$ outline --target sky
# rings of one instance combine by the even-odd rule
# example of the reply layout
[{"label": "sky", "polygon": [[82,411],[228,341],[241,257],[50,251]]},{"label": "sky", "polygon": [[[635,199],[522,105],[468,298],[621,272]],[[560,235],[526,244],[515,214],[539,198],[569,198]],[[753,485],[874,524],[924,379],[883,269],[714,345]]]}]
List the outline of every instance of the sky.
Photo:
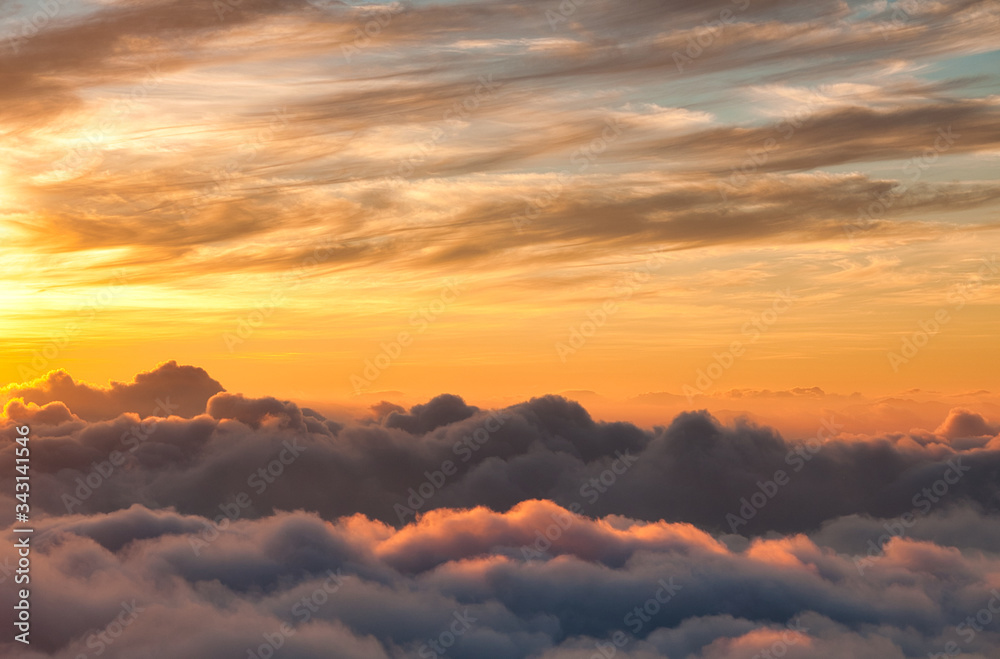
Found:
[{"label": "sky", "polygon": [[[746,350],[701,393],[819,387],[832,393],[882,395],[918,388],[959,394],[993,387],[996,375],[981,366],[996,357],[998,160],[997,9],[995,2],[630,2],[457,2],[385,4],[332,2],[54,2],[50,5],[4,2],[0,13],[4,81],[0,114],[0,252],[7,284],[0,296],[0,379],[20,383],[61,367],[91,382],[122,380],[170,359],[197,364],[252,394],[344,401],[389,391],[422,399],[450,390],[488,402],[579,389],[622,400],[649,393],[681,394],[737,340]],[[943,308],[949,321],[905,364],[891,357]]]},{"label": "sky", "polygon": [[521,659],[994,659],[1000,643],[1000,217],[1000,4],[995,0],[712,0],[406,0],[0,0],[0,598],[0,656],[16,659]]}]

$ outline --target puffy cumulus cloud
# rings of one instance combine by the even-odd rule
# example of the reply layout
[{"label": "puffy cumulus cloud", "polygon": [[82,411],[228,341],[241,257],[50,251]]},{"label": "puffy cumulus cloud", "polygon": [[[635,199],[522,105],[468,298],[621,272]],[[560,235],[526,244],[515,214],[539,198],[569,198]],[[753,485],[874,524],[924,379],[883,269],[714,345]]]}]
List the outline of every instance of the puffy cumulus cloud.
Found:
[{"label": "puffy cumulus cloud", "polygon": [[846,553],[867,553],[872,550],[872,544],[879,545],[892,535],[970,550],[993,551],[1000,546],[1000,520],[996,514],[983,514],[981,505],[975,502],[936,510],[905,524],[898,519],[885,520],[864,515],[853,514],[831,520],[823,524],[821,528],[809,536],[818,544]]},{"label": "puffy cumulus cloud", "polygon": [[[271,397],[249,399],[239,394],[220,393],[209,399],[206,410],[209,415],[219,420],[230,419],[235,420],[255,430],[259,430],[263,424],[270,422],[276,423],[279,427],[295,430],[307,430],[302,413],[296,404],[289,402],[283,402]],[[320,416],[316,416],[319,420],[324,419]]]},{"label": "puffy cumulus cloud", "polygon": [[[965,553],[910,539],[892,539],[878,564],[863,573],[856,569],[856,557],[816,544],[802,535],[758,540],[744,551],[729,550],[687,524],[584,517],[545,501],[528,501],[507,512],[453,509],[436,510],[400,530],[359,514],[328,522],[309,512],[284,512],[262,519],[235,519],[224,525],[205,518],[138,506],[105,514],[50,517],[36,524],[32,601],[35,641],[29,649],[13,642],[3,647],[4,656],[26,658],[91,656],[185,658],[274,656],[396,658],[447,656],[457,658],[589,658],[611,648],[624,657],[715,659],[761,656],[818,657],[917,657],[957,643],[968,656],[987,655],[1000,639],[997,629],[982,621],[974,635],[966,633],[968,616],[1000,615],[1000,556],[995,552]],[[525,551],[525,544],[554,517],[568,521],[549,552]],[[3,589],[0,606],[12,606],[13,590]],[[434,561],[413,561],[431,550]]]},{"label": "puffy cumulus cloud", "polygon": [[413,406],[409,414],[404,411],[390,411],[384,422],[387,427],[404,429],[412,434],[425,433],[436,428],[469,418],[479,410],[475,407],[469,406],[458,396],[447,394],[436,397],[426,404]]},{"label": "puffy cumulus cloud", "polygon": [[[125,413],[133,413],[148,416],[157,411],[187,417],[191,417],[204,412],[206,403],[211,396],[224,390],[222,386],[203,369],[194,366],[180,365],[171,360],[150,371],[137,374],[131,383],[111,382],[107,388],[76,381],[64,370],[53,371],[38,379],[27,383],[10,385],[0,389],[0,398],[19,399],[24,403],[45,406],[49,403],[60,402],[75,415],[88,421],[97,421],[113,419]],[[46,423],[57,417],[57,412],[47,412],[39,422]],[[13,414],[24,414],[24,406],[14,406]]]},{"label": "puffy cumulus cloud", "polygon": [[525,548],[523,555],[538,555],[542,549],[552,554],[570,554],[589,560],[598,560],[607,564],[623,564],[632,554],[642,549],[671,549],[678,552],[722,552],[724,548],[709,535],[688,524],[642,523],[624,518],[610,518],[596,525],[588,520],[549,501],[530,500],[520,503],[506,513],[499,513],[482,508],[460,511],[441,509],[429,512],[412,525],[403,528],[380,547],[379,554],[401,569],[416,570],[426,569],[460,555],[472,558],[487,553],[491,548],[500,546]]},{"label": "puffy cumulus cloud", "polygon": [[936,433],[951,439],[964,439],[982,437],[991,437],[1000,432],[1000,426],[993,424],[989,424],[983,416],[975,412],[965,409],[957,408],[950,411],[944,422],[937,428]]},{"label": "puffy cumulus cloud", "polygon": [[43,425],[48,426],[60,426],[65,423],[80,422],[81,420],[73,414],[65,404],[59,401],[39,405],[31,402],[26,404],[20,399],[14,399],[8,401],[4,407],[3,414],[6,418],[19,424]]},{"label": "puffy cumulus cloud", "polygon": [[[969,409],[953,409],[939,429],[872,437],[846,434],[830,419],[813,439],[791,440],[742,418],[725,425],[704,411],[683,412],[669,424],[646,430],[627,423],[598,422],[578,403],[553,395],[495,410],[478,409],[449,394],[409,408],[380,403],[367,418],[338,424],[292,402],[225,392],[203,370],[169,364],[103,390],[52,373],[45,381],[15,388],[0,422],[0,492],[13,492],[16,426],[31,424],[33,525],[32,646],[9,642],[0,653],[19,659],[265,657],[399,659],[418,657],[559,659],[603,657],[721,659],[752,657],[915,657],[956,647],[970,657],[985,656],[1000,642],[1000,556],[997,536],[999,447],[987,442],[991,421]],[[157,394],[184,402],[183,414],[149,413],[134,402]],[[17,558],[0,548],[0,580],[10,579]],[[13,607],[13,589],[2,590],[0,606]],[[0,506],[9,510],[15,501],[4,494]]]},{"label": "puffy cumulus cloud", "polygon": [[[15,426],[32,418],[34,507],[50,515],[107,513],[137,504],[211,517],[240,499],[239,517],[256,518],[281,510],[308,510],[330,520],[358,513],[399,527],[436,508],[482,507],[505,512],[530,499],[548,500],[578,514],[694,524],[703,529],[743,535],[818,531],[824,522],[849,515],[890,518],[908,514],[924,520],[932,512],[972,503],[988,514],[1000,511],[1000,446],[952,438],[956,426],[981,430],[987,423],[970,412],[953,412],[938,433],[926,431],[872,437],[840,435],[836,422],[826,419],[816,437],[795,441],[741,418],[725,426],[705,411],[681,413],[668,425],[645,430],[628,423],[595,422],[581,405],[555,395],[496,410],[480,410],[449,394],[407,409],[382,405],[377,417],[339,424],[292,402],[213,391],[219,386],[203,370],[169,364],[137,377],[135,383],[102,390],[75,383],[61,375],[50,376],[51,387],[21,388],[22,398],[48,398],[65,391],[70,403],[12,401],[0,430],[5,441],[0,452],[0,484],[12,491]],[[185,416],[133,412],[146,396],[183,401]],[[497,522],[472,515],[460,535],[486,536]],[[434,558],[413,550],[415,564]]]}]

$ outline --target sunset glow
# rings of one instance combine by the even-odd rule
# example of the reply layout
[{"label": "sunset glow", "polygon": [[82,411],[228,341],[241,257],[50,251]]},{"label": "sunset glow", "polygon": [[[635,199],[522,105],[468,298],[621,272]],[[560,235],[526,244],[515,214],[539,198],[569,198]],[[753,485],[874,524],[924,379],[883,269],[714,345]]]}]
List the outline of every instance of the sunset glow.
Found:
[{"label": "sunset glow", "polygon": [[1,656],[16,659],[700,659],[989,659],[1000,644],[1000,1],[981,0],[0,0],[0,485]]},{"label": "sunset glow", "polygon": [[[509,11],[478,3],[431,6],[243,3],[238,7],[218,6],[82,4],[4,55],[18,72],[7,87],[3,170],[0,174],[1,255],[7,276],[0,378],[19,381],[61,366],[97,383],[170,359],[199,364],[250,392],[345,400],[360,393],[350,379],[437,296],[448,279],[462,281],[462,293],[365,392],[392,390],[421,398],[451,389],[484,399],[584,389],[621,399],[649,392],[679,393],[771,303],[777,291],[790,291],[796,302],[711,389],[818,387],[844,393],[887,394],[915,387],[958,392],[990,388],[994,376],[980,365],[997,357],[997,246],[998,104],[991,61],[997,7],[973,2],[941,19],[930,7],[903,20],[861,6],[831,3],[802,12],[729,6],[683,9],[673,30],[634,31],[644,9],[622,10],[607,24],[598,5],[555,19],[541,5]],[[890,368],[888,355],[941,307],[955,312],[946,330],[902,370]],[[58,335],[89,301],[104,296],[87,327],[41,369],[30,367],[40,342]],[[617,309],[579,351],[558,351],[606,300]],[[228,341],[261,305],[268,308],[246,341]],[[41,86],[24,77],[57,61]],[[732,24],[705,28],[723,10],[735,12]],[[657,267],[643,273],[645,260],[658,253]],[[935,21],[933,43],[919,28]],[[377,35],[354,41],[363,26]]]}]

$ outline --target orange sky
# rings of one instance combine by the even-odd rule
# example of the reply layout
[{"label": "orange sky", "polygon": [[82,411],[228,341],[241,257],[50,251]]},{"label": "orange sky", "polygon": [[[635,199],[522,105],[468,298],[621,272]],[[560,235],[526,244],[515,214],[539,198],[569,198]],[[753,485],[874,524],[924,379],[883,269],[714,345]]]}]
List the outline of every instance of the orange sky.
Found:
[{"label": "orange sky", "polygon": [[[394,11],[320,3],[298,9],[253,3],[219,16],[206,4],[202,15],[170,3],[146,7],[143,19],[123,4],[84,3],[55,17],[48,29],[15,39],[3,52],[0,122],[0,256],[6,277],[0,296],[0,383],[21,381],[59,367],[92,382],[122,379],[171,359],[204,367],[230,389],[313,400],[365,400],[386,391],[417,399],[448,391],[483,401],[583,389],[618,401],[650,392],[722,394],[733,389],[823,388],[827,392],[876,396],[917,388],[954,394],[996,389],[1000,298],[997,228],[1000,164],[995,5],[974,4],[947,18],[924,6],[901,25],[868,18],[860,4],[831,8],[837,21],[747,13],[687,62],[676,60],[712,13],[675,17],[674,26],[653,34],[637,29],[639,13],[589,25],[586,12],[552,26],[544,13],[500,12],[487,3],[442,3]],[[386,23],[370,41],[355,42],[355,28],[376,17]],[[903,352],[906,337],[922,344],[921,323],[931,330],[925,345]]]}]

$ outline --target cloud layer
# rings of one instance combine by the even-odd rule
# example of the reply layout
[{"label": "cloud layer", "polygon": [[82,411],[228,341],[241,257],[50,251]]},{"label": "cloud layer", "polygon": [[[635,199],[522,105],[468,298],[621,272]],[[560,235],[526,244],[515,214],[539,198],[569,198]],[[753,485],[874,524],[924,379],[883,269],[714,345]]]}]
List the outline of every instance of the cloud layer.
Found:
[{"label": "cloud layer", "polygon": [[[812,531],[829,519],[851,514],[890,517],[973,501],[989,513],[1000,509],[998,428],[970,410],[954,409],[938,430],[865,437],[845,435],[835,415],[817,419],[815,436],[788,440],[772,429],[739,418],[727,427],[705,412],[683,412],[667,425],[645,431],[631,424],[595,422],[580,404],[553,395],[498,410],[480,410],[449,394],[405,410],[388,404],[376,407],[371,418],[340,423],[292,402],[213,391],[222,388],[202,370],[170,363],[103,391],[73,382],[65,373],[52,373],[43,383],[8,391],[26,397],[7,403],[8,436],[17,423],[30,423],[35,434],[33,468],[40,488],[34,503],[49,514],[113,512],[137,504],[211,517],[222,503],[244,493],[253,500],[244,516],[265,516],[277,510],[307,509],[329,520],[357,513],[398,526],[429,510],[483,505],[502,512],[528,499],[547,499],[593,516],[622,515],[635,519],[689,522],[709,530],[748,533]],[[157,400],[187,408],[153,415]],[[946,477],[947,496],[924,491]],[[3,459],[12,474],[12,446]]]},{"label": "cloud layer", "polygon": [[[9,656],[74,658],[80,655],[187,657],[249,656],[280,646],[280,657],[431,657],[589,657],[617,642],[623,657],[737,658],[770,650],[794,657],[917,657],[956,642],[966,657],[988,657],[1000,636],[988,623],[975,630],[967,621],[999,607],[1000,560],[994,552],[965,552],[919,540],[895,538],[862,574],[856,560],[801,535],[756,540],[739,550],[728,549],[711,536],[687,524],[643,523],[620,517],[582,518],[550,502],[529,500],[502,514],[484,509],[439,510],[400,530],[359,515],[330,523],[306,512],[280,513],[260,520],[236,520],[217,530],[201,518],[136,506],[108,514],[52,518],[39,526],[33,602],[38,622],[32,652],[8,646]],[[534,546],[546,533],[552,540],[543,553]],[[3,606],[14,604],[5,589]]]},{"label": "cloud layer", "polygon": [[[15,425],[32,424],[34,563],[32,576],[35,629],[30,651],[15,643],[5,649],[13,657],[175,657],[263,656],[276,649],[294,659],[335,655],[346,657],[477,657],[588,658],[612,646],[624,657],[747,658],[770,648],[792,657],[919,657],[957,643],[965,657],[985,657],[1000,638],[990,623],[1000,613],[998,537],[1000,447],[996,425],[970,409],[954,409],[938,430],[869,437],[846,435],[833,420],[821,419],[816,437],[787,440],[773,430],[741,420],[725,426],[705,412],[684,412],[667,425],[647,431],[627,423],[594,422],[581,405],[554,395],[495,410],[478,409],[449,394],[407,409],[387,403],[374,407],[370,417],[335,422],[292,402],[227,393],[201,369],[168,363],[129,382],[96,389],[56,372],[39,382],[12,389],[4,412],[0,474],[13,474]],[[203,410],[160,416],[143,413],[142,396],[173,396],[183,390],[189,407],[201,398]],[[4,589],[2,606],[11,611],[13,590]]]}]

